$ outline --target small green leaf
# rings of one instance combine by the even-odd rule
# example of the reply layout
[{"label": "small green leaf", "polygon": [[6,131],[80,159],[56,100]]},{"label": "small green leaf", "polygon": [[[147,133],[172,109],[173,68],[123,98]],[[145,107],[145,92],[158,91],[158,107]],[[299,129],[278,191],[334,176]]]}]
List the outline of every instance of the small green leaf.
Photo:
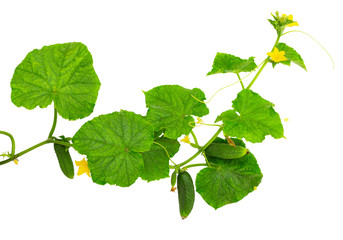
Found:
[{"label": "small green leaf", "polygon": [[146,92],[144,92],[146,100],[146,105],[148,109],[146,120],[151,123],[154,128],[154,131],[158,131],[165,128],[164,136],[171,139],[175,139],[179,137],[183,134],[187,135],[191,132],[192,128],[189,124],[195,120],[191,115],[201,117],[208,114],[209,111],[205,104],[197,101],[194,97],[201,101],[205,100],[205,95],[200,89],[196,88],[190,90],[177,85],[162,85],[154,88]]},{"label": "small green leaf", "polygon": [[233,102],[232,106],[235,110],[229,110],[221,114],[215,121],[222,120],[224,127],[223,131],[225,135],[240,138],[240,139],[245,138],[246,140],[254,143],[263,141],[268,134],[277,139],[284,137],[284,132],[280,117],[275,111],[272,103],[264,99],[259,95],[249,89],[246,89],[241,91]]},{"label": "small green leaf", "polygon": [[230,160],[225,160],[209,157],[207,158],[210,162],[215,164],[215,167],[208,167],[203,169],[197,174],[196,181],[196,190],[209,205],[216,209],[217,209],[227,204],[234,203],[239,201],[253,191],[260,183],[263,175],[262,174],[255,158],[252,153],[250,153],[241,158]]},{"label": "small green leaf", "polygon": [[20,108],[22,106],[28,109],[33,109],[38,106],[44,108],[51,104],[53,101],[58,112],[64,119],[74,120],[86,117],[92,113],[97,97],[100,86],[99,80],[94,70],[92,57],[86,46],[81,43],[74,42],[72,43],[58,44],[46,46],[39,50],[35,49],[29,53],[22,62],[15,70],[11,83],[12,92],[11,97],[13,103]]},{"label": "small green leaf", "polygon": [[[303,60],[300,55],[300,54],[295,51],[292,47],[290,47],[284,43],[279,43],[275,46],[280,50],[278,51],[285,51],[285,57],[289,60],[278,62],[290,66],[291,61],[296,64],[302,68],[307,71],[306,67]],[[273,66],[275,66],[274,63]]]},{"label": "small green leaf", "polygon": [[88,163],[92,178],[95,183],[102,184],[115,184],[119,186],[126,187],[134,183],[139,176],[144,164],[143,158],[141,153],[150,150],[153,140],[153,130],[149,123],[140,115],[126,111],[121,111],[97,117],[85,123],[73,137],[73,147],[81,154],[87,155]]},{"label": "small green leaf", "polygon": [[144,167],[141,172],[140,175],[143,180],[147,180],[148,182],[165,178],[169,177],[169,158],[167,154],[164,149],[159,145],[161,145],[166,149],[170,157],[172,157],[178,152],[180,145],[177,140],[170,139],[163,137],[161,137],[154,140],[155,144],[153,144],[150,150],[142,153],[143,158],[144,162]]},{"label": "small green leaf", "polygon": [[73,162],[70,155],[68,148],[68,147],[58,144],[54,144],[54,149],[59,162],[60,168],[64,175],[69,178],[72,179],[74,178],[74,169]]},{"label": "small green leaf", "polygon": [[249,59],[242,59],[233,55],[224,53],[219,53],[219,51],[215,57],[212,67],[212,69],[208,74],[207,72],[207,76],[210,75],[220,73],[229,73],[227,72],[235,73],[246,72],[250,72],[256,68],[257,66],[254,61],[254,57],[250,57]]}]

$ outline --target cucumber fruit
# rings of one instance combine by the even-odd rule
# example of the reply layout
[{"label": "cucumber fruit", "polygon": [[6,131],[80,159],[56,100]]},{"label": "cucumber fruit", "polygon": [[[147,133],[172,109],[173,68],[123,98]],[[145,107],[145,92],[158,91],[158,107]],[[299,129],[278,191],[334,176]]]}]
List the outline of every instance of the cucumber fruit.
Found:
[{"label": "cucumber fruit", "polygon": [[177,180],[178,198],[179,202],[179,206],[180,214],[182,218],[183,219],[187,218],[187,216],[191,213],[194,203],[195,197],[195,193],[193,181],[189,173],[185,171],[178,173]]},{"label": "cucumber fruit", "polygon": [[175,188],[177,176],[177,171],[176,170],[172,173],[171,180],[171,184],[172,188],[171,186],[171,191],[173,192],[177,189]]},{"label": "cucumber fruit", "polygon": [[242,157],[249,152],[248,151],[246,148],[239,146],[236,145],[235,147],[227,143],[212,143],[205,149],[205,153],[207,156],[214,157],[222,159],[234,159]]},{"label": "cucumber fruit", "polygon": [[68,149],[66,149],[66,146],[58,144],[54,144],[54,149],[61,169],[64,175],[69,178],[72,179],[74,178],[74,168],[72,160]]}]

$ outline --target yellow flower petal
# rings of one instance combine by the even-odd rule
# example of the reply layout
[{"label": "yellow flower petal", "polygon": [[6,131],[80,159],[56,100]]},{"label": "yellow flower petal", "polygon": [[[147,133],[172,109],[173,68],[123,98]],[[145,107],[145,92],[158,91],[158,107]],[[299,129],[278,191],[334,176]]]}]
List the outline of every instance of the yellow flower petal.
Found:
[{"label": "yellow flower petal", "polygon": [[290,15],[286,18],[289,20],[293,21],[293,15]]},{"label": "yellow flower petal", "polygon": [[181,141],[182,142],[188,143],[189,145],[190,141],[189,136],[188,135],[184,137]]},{"label": "yellow flower petal", "polygon": [[270,56],[271,60],[277,63],[277,62],[289,60],[283,55],[285,55],[285,51],[279,51],[277,47],[274,47],[274,50],[271,52],[267,53],[268,56]]},{"label": "yellow flower petal", "polygon": [[286,27],[288,27],[299,26],[298,22],[295,21],[291,23],[286,25]]},{"label": "yellow flower petal", "polygon": [[15,158],[14,163],[18,165],[18,160],[16,159]]},{"label": "yellow flower petal", "polygon": [[76,166],[80,167],[79,168],[77,174],[79,176],[85,173],[90,177],[90,171],[88,167],[88,163],[85,159],[84,157],[81,161],[75,161]]}]

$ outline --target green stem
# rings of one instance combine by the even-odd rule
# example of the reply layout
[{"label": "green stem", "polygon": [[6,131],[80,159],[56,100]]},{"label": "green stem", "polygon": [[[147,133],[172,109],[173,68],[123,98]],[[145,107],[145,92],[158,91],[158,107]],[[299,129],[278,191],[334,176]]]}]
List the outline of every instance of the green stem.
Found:
[{"label": "green stem", "polygon": [[167,150],[163,145],[159,143],[154,141],[153,143],[161,147],[165,152],[171,162],[175,165],[176,165],[171,158]]},{"label": "green stem", "polygon": [[177,165],[180,167],[185,165],[194,159],[206,149],[217,137],[222,131],[223,129],[223,127],[220,127],[218,130],[206,144],[202,147],[191,157],[185,161]]},{"label": "green stem", "polygon": [[48,139],[52,139],[52,136],[56,128],[57,120],[57,110],[54,106],[54,118],[52,127],[49,134]]},{"label": "green stem", "polygon": [[181,169],[185,170],[189,168],[201,166],[206,166],[207,167],[209,166],[205,163],[199,163],[197,164],[191,164],[184,167]]},{"label": "green stem", "polygon": [[[263,65],[261,67],[258,72],[257,72],[255,76],[248,86],[247,89],[250,89],[251,87],[254,83],[264,68],[267,64],[270,57],[267,57],[264,61]],[[274,48],[278,43],[282,34],[283,33],[279,32],[277,38],[271,51],[273,51]]]},{"label": "green stem", "polygon": [[49,143],[54,143],[70,147],[72,147],[72,144],[67,142],[60,141],[47,139],[47,140],[41,142],[19,153],[14,155],[10,158],[6,160],[0,162],[0,165],[3,165],[14,160],[23,155],[37,148]]},{"label": "green stem", "polygon": [[4,131],[0,131],[0,135],[1,134],[8,136],[10,138],[12,146],[11,151],[11,157],[13,157],[15,153],[15,141],[13,136],[9,133]]},{"label": "green stem", "polygon": [[194,132],[192,131],[194,130],[191,130],[191,134],[194,140],[196,147],[199,147],[199,144],[196,136]]},{"label": "green stem", "polygon": [[243,90],[245,89],[244,85],[240,76],[238,72],[237,75]]},{"label": "green stem", "polygon": [[209,162],[205,153],[203,153],[203,155],[205,159],[207,166],[211,166]]},{"label": "green stem", "polygon": [[247,87],[247,89],[250,89],[251,87],[254,83],[264,68],[267,64],[268,62],[269,57],[265,59],[263,64],[253,79]]}]

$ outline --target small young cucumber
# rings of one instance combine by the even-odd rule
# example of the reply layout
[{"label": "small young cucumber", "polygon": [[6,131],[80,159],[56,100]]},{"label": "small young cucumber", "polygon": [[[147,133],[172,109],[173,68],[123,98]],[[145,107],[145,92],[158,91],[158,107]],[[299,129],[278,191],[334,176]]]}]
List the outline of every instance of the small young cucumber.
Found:
[{"label": "small young cucumber", "polygon": [[222,159],[234,159],[239,158],[244,156],[248,151],[246,148],[239,146],[236,145],[235,147],[230,145],[231,144],[223,143],[211,143],[205,150],[205,154],[211,157],[214,157]]},{"label": "small young cucumber", "polygon": [[176,189],[175,186],[176,185],[177,171],[176,170],[172,173],[171,180],[171,184],[172,188],[171,186],[171,190],[173,193]]},{"label": "small young cucumber", "polygon": [[193,181],[189,173],[185,171],[178,173],[177,180],[178,198],[179,202],[179,206],[180,214],[182,218],[183,219],[187,218],[187,216],[191,213],[194,203],[195,197],[195,193]]},{"label": "small young cucumber", "polygon": [[54,144],[54,149],[59,162],[60,167],[64,175],[69,178],[72,179],[74,178],[74,168],[72,160],[69,151],[65,148],[67,147],[59,144]]}]

